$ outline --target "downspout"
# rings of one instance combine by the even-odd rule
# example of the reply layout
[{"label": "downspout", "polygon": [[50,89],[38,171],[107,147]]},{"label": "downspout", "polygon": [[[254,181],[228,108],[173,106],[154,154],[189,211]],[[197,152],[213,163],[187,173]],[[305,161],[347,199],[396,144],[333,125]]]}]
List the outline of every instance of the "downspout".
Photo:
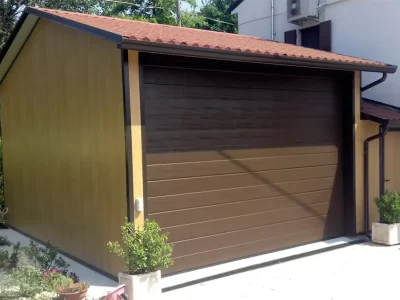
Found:
[{"label": "downspout", "polygon": [[271,40],[274,41],[275,32],[274,19],[274,0],[271,0]]},{"label": "downspout", "polygon": [[[372,136],[366,139],[364,143],[364,219],[365,223],[364,226],[365,234],[369,237],[370,237],[369,230],[369,154],[369,142],[376,139],[381,138],[382,138],[387,134],[388,130],[388,129],[387,125],[384,125],[378,134]],[[379,163],[381,164],[384,159],[383,154],[380,150],[379,157]],[[380,178],[380,180],[384,180],[384,178]]]},{"label": "downspout", "polygon": [[382,78],[371,83],[366,86],[361,88],[361,92],[363,92],[377,85],[378,85],[383,82],[387,79],[387,73],[383,73],[382,76]]},{"label": "downspout", "polygon": [[[370,238],[369,229],[369,142],[376,139],[380,138],[379,157],[380,181],[380,194],[383,194],[384,184],[385,179],[384,176],[384,147],[383,145],[384,141],[384,137],[387,133],[388,129],[387,125],[381,125],[379,133],[370,137],[365,140],[364,145],[364,228],[366,236]],[[382,78],[375,81],[361,88],[361,93],[383,82],[387,79],[387,73],[383,73]]]},{"label": "downspout", "polygon": [[[380,172],[379,195],[381,196],[384,194],[385,190],[385,137],[386,136],[382,135],[379,141],[379,151],[380,155],[379,160],[379,174]],[[379,129],[381,134],[384,132],[386,126],[381,125]],[[389,130],[386,131],[389,132]]]}]

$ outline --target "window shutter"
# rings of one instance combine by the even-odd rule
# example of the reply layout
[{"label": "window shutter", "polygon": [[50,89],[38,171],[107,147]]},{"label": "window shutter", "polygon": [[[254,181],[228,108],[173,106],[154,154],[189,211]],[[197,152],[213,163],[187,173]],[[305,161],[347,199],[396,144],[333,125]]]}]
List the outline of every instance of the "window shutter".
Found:
[{"label": "window shutter", "polygon": [[291,44],[296,45],[297,43],[297,30],[292,30],[290,31],[286,31],[284,34],[284,42],[288,44]]},{"label": "window shutter", "polygon": [[319,24],[319,49],[322,50],[327,51],[331,51],[331,35],[332,31],[331,26],[331,21],[329,20],[330,21],[323,22]]}]

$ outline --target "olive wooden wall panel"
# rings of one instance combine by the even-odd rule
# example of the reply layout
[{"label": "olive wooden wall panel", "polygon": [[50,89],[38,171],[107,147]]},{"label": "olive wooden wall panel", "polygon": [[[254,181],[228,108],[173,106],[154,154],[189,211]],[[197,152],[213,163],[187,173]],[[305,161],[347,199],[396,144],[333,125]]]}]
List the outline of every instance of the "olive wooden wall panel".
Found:
[{"label": "olive wooden wall panel", "polygon": [[386,189],[395,191],[400,192],[400,154],[399,156],[400,148],[400,132],[390,132],[386,135],[385,140],[385,177],[386,181],[385,186]]},{"label": "olive wooden wall panel", "polygon": [[106,248],[106,241],[118,239],[120,235],[120,226],[127,213],[126,200],[125,155],[121,61],[120,51],[113,44],[57,24],[40,20],[20,55],[1,87],[0,93],[4,148],[5,196],[9,210],[9,223],[19,229],[44,241],[48,240],[66,252],[94,266],[111,273],[121,269],[120,261],[113,257]]},{"label": "olive wooden wall panel", "polygon": [[[398,154],[400,150],[400,132],[388,132],[385,138],[385,190],[400,192],[400,158]],[[370,222],[374,222],[379,221],[379,214],[375,204],[375,198],[379,196],[379,179],[380,181],[379,172],[379,140],[370,142],[369,149],[369,198],[370,218]],[[364,125],[364,131],[363,138],[364,140],[369,137],[378,133],[379,131],[379,124],[369,121],[362,121]]]}]

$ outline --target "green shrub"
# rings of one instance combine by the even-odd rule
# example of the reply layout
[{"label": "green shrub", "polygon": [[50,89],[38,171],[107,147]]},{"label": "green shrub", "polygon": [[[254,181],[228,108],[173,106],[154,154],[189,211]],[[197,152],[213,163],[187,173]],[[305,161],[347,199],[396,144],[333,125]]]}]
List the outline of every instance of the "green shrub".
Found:
[{"label": "green shrub", "polygon": [[134,224],[125,220],[124,226],[121,226],[123,245],[122,247],[119,242],[108,242],[107,246],[111,252],[123,259],[127,268],[128,274],[141,274],[155,271],[169,267],[173,263],[171,258],[172,252],[172,246],[167,244],[168,234],[162,234],[159,226],[156,222],[147,220],[145,221],[143,230],[135,230]]},{"label": "green shrub", "polygon": [[0,236],[0,246],[11,246],[11,243],[6,236]]},{"label": "green shrub", "polygon": [[396,192],[392,192],[386,191],[382,196],[375,199],[376,204],[378,208],[380,217],[380,223],[391,224],[400,223],[400,194]]},{"label": "green shrub", "polygon": [[0,292],[0,298],[5,296],[5,299],[10,299],[24,297],[31,299],[36,295],[49,290],[49,286],[44,277],[42,272],[38,269],[32,266],[25,266],[20,266],[12,271],[10,275],[9,274],[5,280],[4,279],[5,283]]},{"label": "green shrub", "polygon": [[20,250],[21,246],[19,242],[13,246],[11,253],[10,253],[6,250],[0,250],[0,271],[9,272],[17,268],[19,260],[20,254]]},{"label": "green shrub", "polygon": [[31,261],[43,272],[47,272],[52,269],[57,269],[64,273],[68,272],[69,265],[62,257],[58,256],[58,248],[53,246],[49,242],[43,247],[36,243],[31,240],[29,246],[24,249],[25,253],[29,259]]},{"label": "green shrub", "polygon": [[70,278],[62,274],[57,270],[52,270],[45,273],[44,272],[44,276],[48,283],[49,287],[51,291],[56,291],[62,287],[68,286],[72,284],[73,284],[73,280]]}]

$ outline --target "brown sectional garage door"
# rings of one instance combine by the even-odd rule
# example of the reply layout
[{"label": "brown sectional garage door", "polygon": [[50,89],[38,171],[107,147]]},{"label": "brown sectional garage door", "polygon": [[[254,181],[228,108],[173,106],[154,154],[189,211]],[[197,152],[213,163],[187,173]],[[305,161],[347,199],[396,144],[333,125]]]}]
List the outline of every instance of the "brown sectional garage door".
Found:
[{"label": "brown sectional garage door", "polygon": [[239,72],[144,65],[143,70],[143,95],[146,119],[148,218],[157,220],[162,228],[170,233],[170,241],[174,246],[175,265],[165,273],[172,273],[288,247],[343,235],[343,204],[340,150],[341,140],[341,99],[335,79],[329,76],[297,73],[293,74],[273,74],[243,71]]}]

